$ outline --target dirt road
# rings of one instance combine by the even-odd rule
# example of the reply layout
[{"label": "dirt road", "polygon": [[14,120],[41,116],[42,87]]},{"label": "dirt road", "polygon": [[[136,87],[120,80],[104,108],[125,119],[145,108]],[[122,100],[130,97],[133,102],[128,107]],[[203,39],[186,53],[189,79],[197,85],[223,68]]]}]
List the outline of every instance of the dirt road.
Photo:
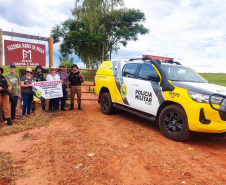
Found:
[{"label": "dirt road", "polygon": [[[160,132],[158,127],[148,121],[124,112],[120,112],[110,116],[103,115],[100,110],[99,103],[92,101],[84,101],[82,105],[83,111],[74,110],[72,111],[60,112],[51,122],[48,127],[44,127],[28,131],[29,137],[22,139],[25,132],[2,137],[0,140],[0,150],[3,152],[11,152],[13,159],[17,164],[23,164],[23,169],[28,172],[28,176],[17,180],[16,184],[38,185],[73,184],[79,185],[82,184],[123,184],[127,185],[142,184],[217,184],[226,184],[226,138],[207,134],[196,134],[188,141],[183,143],[175,142],[165,138]],[[93,94],[85,96],[96,98]]]}]

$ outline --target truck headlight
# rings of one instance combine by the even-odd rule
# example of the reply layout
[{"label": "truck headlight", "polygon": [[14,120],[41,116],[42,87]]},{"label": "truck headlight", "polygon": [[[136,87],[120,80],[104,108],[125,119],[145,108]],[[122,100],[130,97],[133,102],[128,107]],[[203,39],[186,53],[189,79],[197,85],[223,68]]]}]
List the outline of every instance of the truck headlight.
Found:
[{"label": "truck headlight", "polygon": [[222,101],[224,98],[220,96],[219,96],[215,95],[217,96],[212,96],[210,100],[212,104],[216,104],[220,105],[221,104],[222,106]]},{"label": "truck headlight", "polygon": [[192,91],[188,90],[188,93],[192,100],[196,101],[197,102],[205,103],[209,103],[209,95],[205,94]]},{"label": "truck headlight", "polygon": [[[192,100],[193,100],[197,102],[205,103],[209,103],[209,95],[205,94],[192,91],[188,90],[188,93]],[[217,96],[212,96],[211,99],[211,103],[213,104],[217,104],[219,105],[223,99],[223,97]]]}]

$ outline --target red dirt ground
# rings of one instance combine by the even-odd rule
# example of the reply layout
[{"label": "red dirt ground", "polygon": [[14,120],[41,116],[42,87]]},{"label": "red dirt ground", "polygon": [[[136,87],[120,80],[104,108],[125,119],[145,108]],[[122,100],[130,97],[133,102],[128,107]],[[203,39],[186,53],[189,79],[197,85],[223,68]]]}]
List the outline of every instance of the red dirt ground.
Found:
[{"label": "red dirt ground", "polygon": [[[76,109],[72,111],[60,112],[51,122],[49,126],[27,131],[31,137],[23,140],[21,139],[25,132],[10,135],[0,138],[0,152],[11,152],[14,161],[18,164],[23,164],[23,169],[28,172],[28,176],[18,179],[15,183],[19,185],[53,185],[74,184],[78,185],[83,184],[120,184],[131,185],[138,184],[142,185],[155,184],[217,184],[221,185],[226,184],[226,140],[225,136],[214,135],[210,134],[196,134],[188,141],[182,143],[172,141],[162,136],[158,128],[155,124],[125,112],[120,112],[109,116],[102,114],[99,104],[95,101],[82,101],[82,112]],[[83,97],[96,98],[93,94],[84,94]]]}]

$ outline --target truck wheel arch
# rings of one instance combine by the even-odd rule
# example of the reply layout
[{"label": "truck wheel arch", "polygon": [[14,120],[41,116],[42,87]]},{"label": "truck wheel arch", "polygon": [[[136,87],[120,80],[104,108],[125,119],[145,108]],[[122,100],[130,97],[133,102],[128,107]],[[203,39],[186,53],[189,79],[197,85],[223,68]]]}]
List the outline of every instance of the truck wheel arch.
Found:
[{"label": "truck wheel arch", "polygon": [[102,87],[99,94],[98,99],[98,103],[100,103],[100,98],[102,94],[108,92],[110,95],[110,92],[108,88],[106,87]]},{"label": "truck wheel arch", "polygon": [[173,104],[178,105],[184,110],[184,111],[186,115],[186,112],[183,107],[184,106],[182,106],[179,104],[175,102],[171,101],[164,101],[160,106],[158,109],[156,117],[156,123],[158,126],[159,122],[159,116],[162,110],[166,107]]}]

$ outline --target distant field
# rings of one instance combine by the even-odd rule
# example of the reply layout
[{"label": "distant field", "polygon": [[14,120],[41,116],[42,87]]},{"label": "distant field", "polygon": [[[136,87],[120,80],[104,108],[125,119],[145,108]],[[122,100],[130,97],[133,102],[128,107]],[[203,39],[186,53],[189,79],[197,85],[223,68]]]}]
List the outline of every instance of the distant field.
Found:
[{"label": "distant field", "polygon": [[[20,66],[16,67],[15,72],[15,74],[19,75],[19,69],[24,69],[27,67],[18,67]],[[4,72],[3,74],[5,74],[9,72],[8,67],[9,66],[3,66]],[[35,69],[35,67],[31,67],[29,68]]]},{"label": "distant field", "polygon": [[226,86],[226,73],[200,73],[201,76],[205,78],[211,83],[219,85]]},{"label": "distant field", "polygon": [[[200,73],[200,75],[206,79],[211,83],[219,85],[226,86],[226,73]],[[3,66],[4,72],[5,75],[8,71],[8,67],[7,66]],[[84,76],[89,76],[88,71],[80,71],[82,72]],[[15,73],[18,74],[19,74],[19,69],[22,68],[26,68],[24,67],[17,67]],[[92,72],[91,75],[93,77],[95,76],[95,72]],[[87,79],[85,80],[92,81],[93,81],[93,79]],[[30,67],[33,69],[35,69],[35,67]]]},{"label": "distant field", "polygon": [[[81,70],[81,73],[85,76],[83,77],[87,77],[86,80],[87,81],[95,81],[91,78],[87,78],[89,77],[89,71],[87,71]],[[19,69],[24,69],[27,67],[18,67],[20,66],[16,67],[15,72],[15,74],[19,75]],[[3,66],[4,71],[3,75],[9,72],[8,67],[9,66]],[[91,77],[95,77],[95,73],[97,72],[93,71],[91,73]],[[29,67],[34,70],[36,68],[34,67]],[[44,68],[47,69],[49,68]]]}]

